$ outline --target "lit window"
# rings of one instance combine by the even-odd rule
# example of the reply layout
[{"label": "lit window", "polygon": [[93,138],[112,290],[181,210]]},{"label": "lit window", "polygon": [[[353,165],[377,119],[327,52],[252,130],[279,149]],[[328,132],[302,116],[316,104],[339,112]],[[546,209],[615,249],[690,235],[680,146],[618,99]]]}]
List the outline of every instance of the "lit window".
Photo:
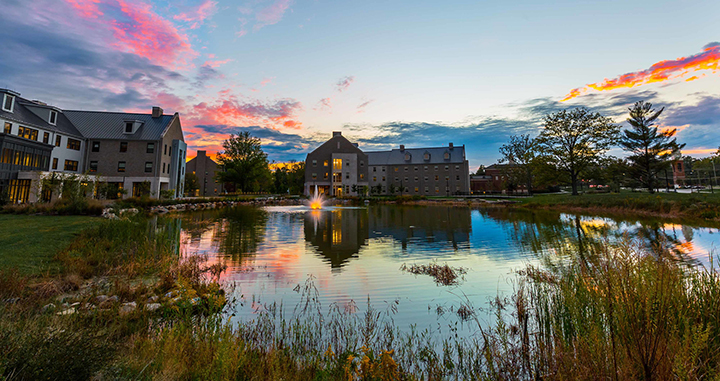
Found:
[{"label": "lit window", "polygon": [[64,169],[67,171],[77,171],[78,165],[78,161],[69,160],[65,160],[65,164]]},{"label": "lit window", "polygon": [[19,126],[18,131],[18,136],[26,139],[33,140],[37,141],[38,134],[38,130],[32,129],[27,127]]},{"label": "lit window", "polygon": [[125,172],[126,168],[126,162],[124,161],[119,161],[118,164],[117,171],[120,172]]},{"label": "lit window", "polygon": [[81,146],[81,141],[69,138],[68,137],[67,145],[67,149],[70,149],[79,151]]},{"label": "lit window", "polygon": [[58,158],[53,158],[52,165],[52,169],[56,170],[58,166]]},{"label": "lit window", "polygon": [[394,170],[394,172],[398,172],[399,171],[399,167],[395,167]]},{"label": "lit window", "polygon": [[430,159],[430,155],[429,153],[425,153],[424,156],[424,160],[429,161]]},{"label": "lit window", "polygon": [[364,180],[364,174],[361,173],[360,176],[360,180]]},{"label": "lit window", "polygon": [[325,172],[323,177],[326,181],[328,178],[329,174],[326,172]]},{"label": "lit window", "polygon": [[11,133],[12,125],[11,123],[5,122],[4,125],[4,132],[5,134],[9,134]]},{"label": "lit window", "polygon": [[419,187],[415,187],[414,189],[415,193],[418,193],[419,191]]},{"label": "lit window", "polygon": [[43,139],[43,143],[48,144],[49,144],[49,138],[50,134],[48,132],[44,132]]},{"label": "lit window", "polygon": [[377,177],[375,176],[373,176],[373,182],[376,182],[377,181]]},{"label": "lit window", "polygon": [[450,159],[450,155],[449,152],[445,152],[444,154],[444,158],[445,160],[449,160]]},{"label": "lit window", "polygon": [[98,162],[96,161],[90,161],[89,166],[89,172],[93,173],[96,172],[97,172],[98,164]]},{"label": "lit window", "polygon": [[333,169],[337,170],[341,170],[342,168],[342,159],[333,159]]},{"label": "lit window", "polygon": [[329,165],[329,164],[328,160],[324,160],[323,165],[324,167],[328,167]]}]

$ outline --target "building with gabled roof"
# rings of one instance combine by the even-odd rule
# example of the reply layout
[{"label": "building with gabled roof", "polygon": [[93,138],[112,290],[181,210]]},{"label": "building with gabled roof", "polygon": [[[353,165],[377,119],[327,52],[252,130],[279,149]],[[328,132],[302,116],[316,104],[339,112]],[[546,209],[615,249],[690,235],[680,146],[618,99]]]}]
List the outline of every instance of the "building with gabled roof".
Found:
[{"label": "building with gabled roof", "polygon": [[0,88],[0,142],[0,194],[4,194],[14,203],[32,202],[42,199],[51,199],[59,196],[40,190],[41,177],[51,173],[85,175],[92,181],[101,182],[117,189],[119,195],[159,197],[162,193],[170,197],[181,196],[183,192],[186,150],[179,114],[165,115],[160,107],[153,107],[151,114],[134,113],[64,110],[39,101],[22,98],[18,92]]},{"label": "building with gabled roof", "polygon": [[317,185],[318,192],[335,196],[369,194],[390,194],[436,196],[465,195],[470,193],[469,165],[465,155],[465,146],[455,146],[452,142],[445,147],[407,148],[403,145],[388,151],[378,151],[364,152],[355,144],[350,142],[339,132],[333,132],[333,137],[308,155],[306,162],[306,194],[313,194]]}]

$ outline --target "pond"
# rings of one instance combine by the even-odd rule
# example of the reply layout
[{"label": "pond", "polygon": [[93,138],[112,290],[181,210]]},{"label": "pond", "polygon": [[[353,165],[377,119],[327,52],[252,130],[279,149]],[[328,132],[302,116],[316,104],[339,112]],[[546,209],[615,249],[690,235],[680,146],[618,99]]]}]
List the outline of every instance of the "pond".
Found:
[{"label": "pond", "polygon": [[[555,260],[572,260],[592,252],[596,245],[629,239],[656,252],[664,251],[689,264],[709,266],[714,246],[718,240],[718,229],[663,222],[655,220],[625,220],[566,214],[543,211],[533,212],[510,209],[472,209],[467,207],[429,206],[372,205],[367,207],[331,207],[320,210],[309,210],[305,207],[242,207],[190,213],[176,217],[181,227],[180,239],[182,255],[203,257],[207,264],[222,263],[228,267],[219,279],[230,288],[235,301],[231,319],[250,319],[274,304],[282,304],[289,312],[301,302],[309,289],[324,310],[331,305],[363,311],[369,303],[377,310],[384,311],[400,329],[457,326],[462,321],[456,311],[464,304],[471,304],[484,324],[491,318],[483,310],[495,296],[511,296],[517,277],[516,272],[529,264],[546,264]],[[457,285],[443,286],[427,275],[415,275],[401,269],[403,265],[424,265],[434,263],[468,270]]]}]

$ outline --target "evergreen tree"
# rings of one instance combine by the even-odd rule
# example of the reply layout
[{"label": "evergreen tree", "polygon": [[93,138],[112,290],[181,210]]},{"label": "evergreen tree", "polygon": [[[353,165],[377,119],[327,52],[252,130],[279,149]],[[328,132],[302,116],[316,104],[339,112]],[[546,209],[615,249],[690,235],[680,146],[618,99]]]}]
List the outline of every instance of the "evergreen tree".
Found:
[{"label": "evergreen tree", "polygon": [[231,134],[229,138],[223,142],[224,151],[220,152],[217,157],[218,163],[225,169],[215,175],[220,182],[225,182],[234,184],[237,190],[245,192],[256,192],[269,190],[273,182],[272,175],[269,169],[267,155],[261,150],[261,143],[259,138],[252,137],[247,130],[236,135]]},{"label": "evergreen tree", "polygon": [[650,193],[654,192],[658,184],[657,178],[659,172],[668,169],[672,156],[681,150],[686,144],[678,144],[674,136],[678,130],[674,129],[663,131],[659,131],[655,123],[665,108],[656,111],[649,102],[639,101],[629,108],[630,116],[627,121],[631,127],[623,131],[619,144],[631,154],[628,158],[631,164],[632,173]]}]

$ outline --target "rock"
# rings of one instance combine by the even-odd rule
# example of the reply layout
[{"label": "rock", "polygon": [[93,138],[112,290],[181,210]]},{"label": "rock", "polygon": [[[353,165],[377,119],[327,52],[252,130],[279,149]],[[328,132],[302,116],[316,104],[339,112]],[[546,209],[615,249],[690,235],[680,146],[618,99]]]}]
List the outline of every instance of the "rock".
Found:
[{"label": "rock", "polygon": [[151,304],[147,304],[145,307],[146,310],[152,312],[158,310],[162,305],[159,303],[149,303]]},{"label": "rock", "polygon": [[179,302],[182,298],[178,296],[179,297],[176,297],[170,300],[171,305],[172,304],[175,304]]},{"label": "rock", "polygon": [[120,315],[126,315],[132,312],[134,312],[137,308],[137,304],[134,302],[127,302],[129,303],[125,303],[121,306],[119,311]]},{"label": "rock", "polygon": [[108,300],[110,298],[106,295],[99,295],[95,297],[95,302],[99,304],[100,304]]},{"label": "rock", "polygon": [[195,297],[190,300],[191,305],[193,305],[194,306],[199,304],[202,300],[200,297]]},{"label": "rock", "polygon": [[57,313],[57,315],[69,315],[77,313],[75,308],[70,308],[63,311]]},{"label": "rock", "polygon": [[51,303],[48,304],[42,307],[42,312],[46,312],[52,310],[54,310],[56,308],[55,304]]},{"label": "rock", "polygon": [[147,301],[149,303],[154,303],[158,301],[159,297],[156,295],[152,295],[154,296],[149,297]]},{"label": "rock", "polygon": [[164,297],[169,299],[175,297],[178,293],[178,292],[174,290],[165,294]]},{"label": "rock", "polygon": [[109,302],[117,302],[119,301],[119,297],[116,295],[114,295],[110,297],[106,300]]},{"label": "rock", "polygon": [[81,303],[80,302],[76,302],[69,305],[71,306],[68,306],[72,308],[80,306]]}]

